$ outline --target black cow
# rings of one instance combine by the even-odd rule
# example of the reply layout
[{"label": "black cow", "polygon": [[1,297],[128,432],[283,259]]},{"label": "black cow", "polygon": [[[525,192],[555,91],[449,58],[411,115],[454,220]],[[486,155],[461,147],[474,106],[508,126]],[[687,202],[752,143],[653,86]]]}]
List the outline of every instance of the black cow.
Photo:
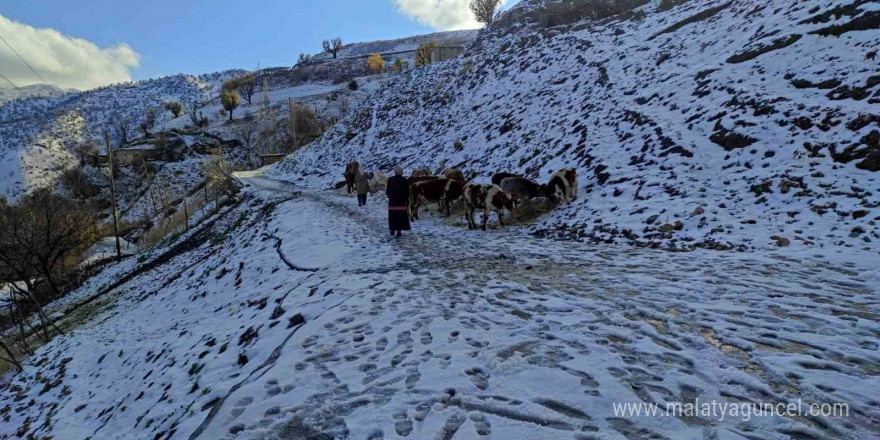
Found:
[{"label": "black cow", "polygon": [[552,197],[552,193],[546,185],[536,183],[528,179],[520,177],[508,177],[503,180],[499,186],[505,191],[512,194],[522,200],[545,197],[550,198]]},{"label": "black cow", "polygon": [[506,178],[513,177],[520,177],[522,176],[516,174],[504,172],[500,172],[494,174],[491,179],[493,185],[500,185],[502,181]]}]

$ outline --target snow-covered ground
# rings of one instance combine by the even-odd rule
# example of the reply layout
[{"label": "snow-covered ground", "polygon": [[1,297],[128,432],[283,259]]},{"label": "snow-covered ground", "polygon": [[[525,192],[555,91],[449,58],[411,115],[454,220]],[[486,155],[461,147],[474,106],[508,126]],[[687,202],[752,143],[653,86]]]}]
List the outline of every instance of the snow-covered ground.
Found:
[{"label": "snow-covered ground", "polygon": [[[396,163],[411,169],[423,166],[437,172],[451,166],[484,183],[496,172],[518,172],[543,184],[559,168],[574,167],[579,173],[582,194],[574,205],[563,207],[535,222],[531,232],[543,236],[601,242],[611,241],[681,249],[704,248],[769,249],[790,245],[811,252],[878,253],[880,236],[877,231],[880,159],[880,65],[876,62],[880,43],[875,2],[847,0],[711,0],[651,1],[633,13],[595,22],[585,21],[547,28],[521,26],[484,33],[461,57],[417,70],[390,83],[317,142],[300,151],[275,171],[277,175],[316,188],[327,188],[340,180],[345,163],[354,157],[369,169],[386,171]],[[553,1],[523,0],[520,7],[542,8]]]},{"label": "snow-covered ground", "polygon": [[[382,196],[371,198],[366,209],[358,208],[353,197],[332,191],[303,191],[287,183],[250,174],[243,202],[230,208],[206,231],[194,231],[176,243],[189,251],[128,280],[123,276],[142,264],[129,260],[104,272],[68,298],[66,309],[119,280],[127,281],[102,297],[103,310],[85,325],[42,348],[0,393],[0,437],[123,439],[556,439],[863,439],[880,438],[880,409],[877,402],[880,318],[878,257],[848,262],[784,250],[760,253],[711,252],[671,253],[619,245],[593,245],[533,238],[519,228],[468,232],[462,220],[428,216],[401,240],[388,235]],[[613,413],[614,402],[793,402],[800,398],[809,403],[848,403],[849,418],[754,417],[747,421],[732,417],[626,417]],[[142,265],[162,255],[157,248]]]}]

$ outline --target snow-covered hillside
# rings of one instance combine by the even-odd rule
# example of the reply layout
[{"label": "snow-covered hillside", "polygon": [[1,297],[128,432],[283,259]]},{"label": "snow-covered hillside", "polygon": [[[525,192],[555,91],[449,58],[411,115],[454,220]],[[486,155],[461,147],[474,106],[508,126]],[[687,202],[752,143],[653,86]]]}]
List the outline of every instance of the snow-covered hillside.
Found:
[{"label": "snow-covered hillside", "polygon": [[[454,45],[469,43],[475,39],[478,33],[477,29],[458,31],[439,32],[397,39],[348,44],[344,45],[337,56],[339,59],[365,57],[375,53],[390,54],[417,50],[420,44],[429,42]],[[332,55],[324,52],[313,56],[312,60],[327,60],[332,59]]]},{"label": "snow-covered hillside", "polygon": [[[530,229],[538,235],[605,241],[626,241],[649,246],[733,248],[797,247],[877,250],[880,156],[880,85],[878,11],[876,3],[859,0],[775,0],[716,0],[654,1],[632,12],[598,22],[584,21],[557,27],[516,26],[483,34],[462,57],[415,71],[388,84],[373,99],[317,142],[291,157],[272,173],[323,188],[340,180],[344,163],[354,157],[373,169],[387,169],[392,165],[460,168],[483,182],[495,171],[520,172],[542,181],[557,169],[571,165],[579,171],[582,192],[577,202],[542,218]],[[544,3],[536,0],[523,5],[538,7]]]},{"label": "snow-covered hillside", "polygon": [[160,124],[171,116],[161,108],[165,102],[201,103],[217,95],[222,82],[242,71],[228,71],[219,73],[199,76],[181,75],[109,86],[83,92],[64,94],[60,96],[19,99],[0,105],[0,191],[0,195],[14,198],[33,188],[47,185],[55,181],[60,173],[79,161],[74,149],[89,140],[102,144],[105,131],[115,132],[113,125],[123,119],[127,120],[131,134],[137,133],[137,125],[144,117],[148,108],[158,109]]}]

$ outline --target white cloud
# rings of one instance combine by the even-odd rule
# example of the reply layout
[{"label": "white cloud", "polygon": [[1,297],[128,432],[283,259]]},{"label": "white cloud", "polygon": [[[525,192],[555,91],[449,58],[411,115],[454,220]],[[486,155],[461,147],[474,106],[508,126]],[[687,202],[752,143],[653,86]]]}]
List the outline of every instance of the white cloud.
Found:
[{"label": "white cloud", "polygon": [[406,15],[426,25],[442,30],[472,29],[481,27],[481,24],[476,21],[469,9],[470,0],[394,0],[399,10]]},{"label": "white cloud", "polygon": [[[132,80],[129,69],[138,67],[140,55],[124,42],[112,47],[101,48],[89,41],[64,35],[53,29],[40,29],[21,23],[10,20],[0,14],[0,33],[10,44],[48,83],[64,88],[89,89],[113,83]],[[38,77],[4,44],[0,43],[0,72],[19,86],[41,83]]]}]

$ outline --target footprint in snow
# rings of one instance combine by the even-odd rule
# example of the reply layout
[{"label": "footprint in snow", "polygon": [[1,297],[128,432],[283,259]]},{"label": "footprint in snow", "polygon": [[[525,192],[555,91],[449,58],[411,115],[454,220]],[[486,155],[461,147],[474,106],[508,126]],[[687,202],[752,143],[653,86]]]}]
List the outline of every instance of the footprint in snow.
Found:
[{"label": "footprint in snow", "polygon": [[465,370],[465,374],[470,377],[473,384],[480,390],[484,391],[488,389],[488,384],[489,374],[480,368],[479,367],[476,367]]},{"label": "footprint in snow", "polygon": [[474,423],[474,427],[478,435],[482,436],[486,436],[491,435],[491,425],[485,415],[481,413],[477,412],[472,412],[469,417]]}]

